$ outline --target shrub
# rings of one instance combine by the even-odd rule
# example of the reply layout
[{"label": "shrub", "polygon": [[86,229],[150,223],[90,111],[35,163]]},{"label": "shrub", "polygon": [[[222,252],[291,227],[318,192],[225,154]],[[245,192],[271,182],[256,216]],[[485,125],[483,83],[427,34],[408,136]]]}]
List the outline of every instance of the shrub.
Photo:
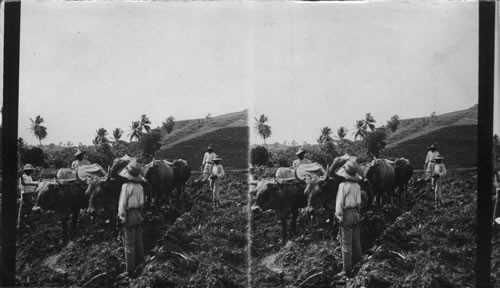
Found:
[{"label": "shrub", "polygon": [[38,147],[34,147],[30,149],[23,149],[20,151],[20,155],[21,163],[25,164],[29,163],[33,165],[34,166],[46,166],[44,153],[42,149]]},{"label": "shrub", "polygon": [[255,146],[251,151],[250,159],[251,161],[250,163],[255,166],[258,166],[267,165],[267,164],[269,160],[269,154],[266,148],[262,146]]}]

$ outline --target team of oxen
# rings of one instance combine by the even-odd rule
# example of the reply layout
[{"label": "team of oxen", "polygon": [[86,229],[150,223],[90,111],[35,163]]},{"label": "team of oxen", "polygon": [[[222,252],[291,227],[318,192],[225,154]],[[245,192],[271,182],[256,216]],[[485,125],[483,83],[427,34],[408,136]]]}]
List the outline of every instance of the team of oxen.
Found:
[{"label": "team of oxen", "polygon": [[[337,193],[339,185],[344,179],[335,173],[340,168],[349,160],[356,160],[356,157],[346,155],[335,158],[332,163],[325,168],[318,163],[307,164],[294,168],[281,167],[276,170],[274,177],[250,181],[250,193],[253,203],[250,210],[255,213],[267,210],[274,210],[281,220],[282,228],[282,242],[285,243],[287,239],[287,220],[291,214],[291,232],[295,233],[297,219],[301,208],[310,213],[317,209],[324,208],[328,211],[329,223],[335,224],[334,217]],[[399,192],[399,200],[401,204],[403,192],[406,198],[407,185],[413,174],[413,169],[408,159],[402,158],[392,160],[375,158],[371,161],[357,166],[358,175],[362,176],[361,187],[367,197],[366,204],[370,206],[376,203],[376,207],[388,203],[393,204],[393,197],[395,192]]]},{"label": "team of oxen", "polygon": [[[127,180],[118,174],[129,162],[135,159],[126,155],[124,157],[115,159],[112,166],[106,172],[100,165],[96,164],[81,166],[75,170],[64,168],[58,170],[55,181],[51,180],[41,181],[36,190],[36,202],[32,210],[38,211],[54,210],[61,219],[63,231],[63,241],[68,242],[68,234],[67,223],[71,216],[71,231],[75,231],[78,218],[81,209],[85,209],[90,215],[94,215],[97,209],[103,208],[112,222],[116,218],[119,198],[122,184]],[[146,180],[143,184],[147,206],[160,208],[165,199],[172,206],[172,197],[175,191],[177,203],[180,203],[180,195],[186,201],[184,187],[191,175],[191,169],[185,160],[179,159],[172,161],[154,159],[153,161],[143,166],[141,174]]]}]

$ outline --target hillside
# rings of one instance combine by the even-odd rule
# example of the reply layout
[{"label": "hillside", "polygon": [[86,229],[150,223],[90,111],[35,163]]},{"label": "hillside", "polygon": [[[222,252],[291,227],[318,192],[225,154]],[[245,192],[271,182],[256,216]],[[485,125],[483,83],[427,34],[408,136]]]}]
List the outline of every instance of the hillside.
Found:
[{"label": "hillside", "polygon": [[160,156],[169,159],[181,158],[187,160],[190,165],[194,170],[198,170],[201,164],[206,147],[211,144],[215,150],[223,159],[222,165],[227,169],[243,169],[248,167],[248,148],[249,142],[248,113],[245,109],[244,111],[226,114],[214,117],[210,119],[197,119],[176,121],[174,129],[170,134],[163,134],[162,141],[162,147],[159,153]]},{"label": "hillside", "polygon": [[476,106],[463,110],[448,113],[440,115],[438,115],[433,119],[430,117],[425,117],[405,119],[400,119],[400,124],[397,130],[389,135],[387,139],[388,144],[386,148],[390,148],[408,140],[419,137],[428,133],[450,126],[460,126],[477,125],[478,107]]},{"label": "hillside", "polygon": [[432,120],[428,117],[405,119],[401,120],[400,126],[396,132],[389,135],[387,139],[387,146],[383,152],[384,156],[391,157],[404,157],[410,159],[416,169],[423,169],[428,146],[432,144],[436,145],[441,153],[446,157],[445,161],[446,167],[473,167],[477,165],[477,104],[469,109],[438,115]]}]

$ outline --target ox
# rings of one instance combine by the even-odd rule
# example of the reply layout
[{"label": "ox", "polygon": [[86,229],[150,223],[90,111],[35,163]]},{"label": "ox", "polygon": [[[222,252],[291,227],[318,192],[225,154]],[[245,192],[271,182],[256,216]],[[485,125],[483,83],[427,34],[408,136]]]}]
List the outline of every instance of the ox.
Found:
[{"label": "ox", "polygon": [[173,161],[172,165],[173,169],[173,186],[176,191],[177,202],[179,203],[179,198],[181,193],[182,194],[184,203],[186,201],[185,190],[184,192],[186,182],[188,181],[191,175],[191,169],[188,165],[187,161],[180,159],[178,159]]},{"label": "ox", "polygon": [[[87,212],[90,214],[94,214],[96,210],[102,208],[107,212],[110,219],[115,219],[118,211],[118,203],[122,186],[127,180],[118,174],[131,160],[133,158],[127,157],[123,157],[115,159],[112,166],[104,177],[95,177],[85,181],[79,178],[78,167],[76,175],[79,180],[87,184],[87,187],[85,191],[85,195],[88,199],[88,205]],[[149,193],[150,187],[146,182],[143,186],[146,198],[149,199]]]},{"label": "ox", "polygon": [[302,184],[297,185],[293,184],[281,184],[274,179],[265,179],[257,182],[254,189],[255,193],[255,200],[251,208],[252,213],[257,213],[268,210],[274,210],[281,220],[282,230],[282,244],[285,244],[287,240],[287,219],[291,214],[291,231],[293,234],[296,230],[296,225],[298,214],[298,209],[306,206],[307,200],[304,194],[304,185]]},{"label": "ox", "polygon": [[[323,208],[328,212],[329,222],[333,225],[335,225],[334,217],[337,193],[339,185],[344,179],[344,178],[334,173],[350,159],[354,159],[356,158],[345,154],[344,156],[335,158],[331,165],[327,166],[326,175],[321,177],[307,177],[303,179],[306,183],[306,187],[303,191],[307,198],[307,205],[306,212],[311,213],[317,209]],[[357,166],[357,170],[359,175],[363,177],[364,173],[361,166]]]},{"label": "ox", "polygon": [[410,163],[408,159],[403,158],[399,158],[394,161],[395,177],[395,185],[397,188],[399,195],[399,200],[401,203],[402,194],[404,193],[406,198],[407,196],[407,189],[408,183],[411,178],[413,175],[413,168]]},{"label": "ox", "polygon": [[377,206],[380,206],[381,198],[384,198],[383,203],[384,205],[389,198],[391,204],[393,204],[393,197],[395,181],[395,169],[388,160],[382,159],[374,159],[370,165],[366,174],[366,179],[368,180],[369,196],[369,202],[371,205],[375,197]]},{"label": "ox", "polygon": [[68,239],[67,222],[71,215],[72,216],[71,225],[71,233],[73,234],[76,230],[77,222],[80,210],[87,206],[87,200],[85,197],[85,186],[75,181],[75,173],[72,169],[63,168],[58,170],[56,177],[56,182],[50,181],[41,181],[35,192],[37,196],[35,206],[31,209],[34,211],[41,211],[54,210],[61,220],[63,233],[63,243],[67,243]]},{"label": "ox", "polygon": [[145,177],[148,182],[151,189],[151,196],[154,203],[157,207],[161,207],[161,203],[163,196],[167,197],[168,203],[172,205],[171,197],[174,186],[174,173],[173,169],[166,160],[154,160],[145,166],[144,173]]}]

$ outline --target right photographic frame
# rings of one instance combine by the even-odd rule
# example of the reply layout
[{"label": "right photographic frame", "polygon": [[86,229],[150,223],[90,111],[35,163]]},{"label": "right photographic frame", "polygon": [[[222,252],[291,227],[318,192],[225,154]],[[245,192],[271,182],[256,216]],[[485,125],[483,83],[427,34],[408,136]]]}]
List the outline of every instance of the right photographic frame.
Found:
[{"label": "right photographic frame", "polygon": [[254,101],[250,111],[250,168],[249,283],[252,287],[473,287],[492,287],[499,282],[500,244],[494,219],[499,216],[493,185],[498,185],[499,128],[498,75],[498,9],[493,1],[486,7],[483,2],[396,2],[260,3],[254,7],[255,22],[252,39],[256,44],[253,63]]}]

